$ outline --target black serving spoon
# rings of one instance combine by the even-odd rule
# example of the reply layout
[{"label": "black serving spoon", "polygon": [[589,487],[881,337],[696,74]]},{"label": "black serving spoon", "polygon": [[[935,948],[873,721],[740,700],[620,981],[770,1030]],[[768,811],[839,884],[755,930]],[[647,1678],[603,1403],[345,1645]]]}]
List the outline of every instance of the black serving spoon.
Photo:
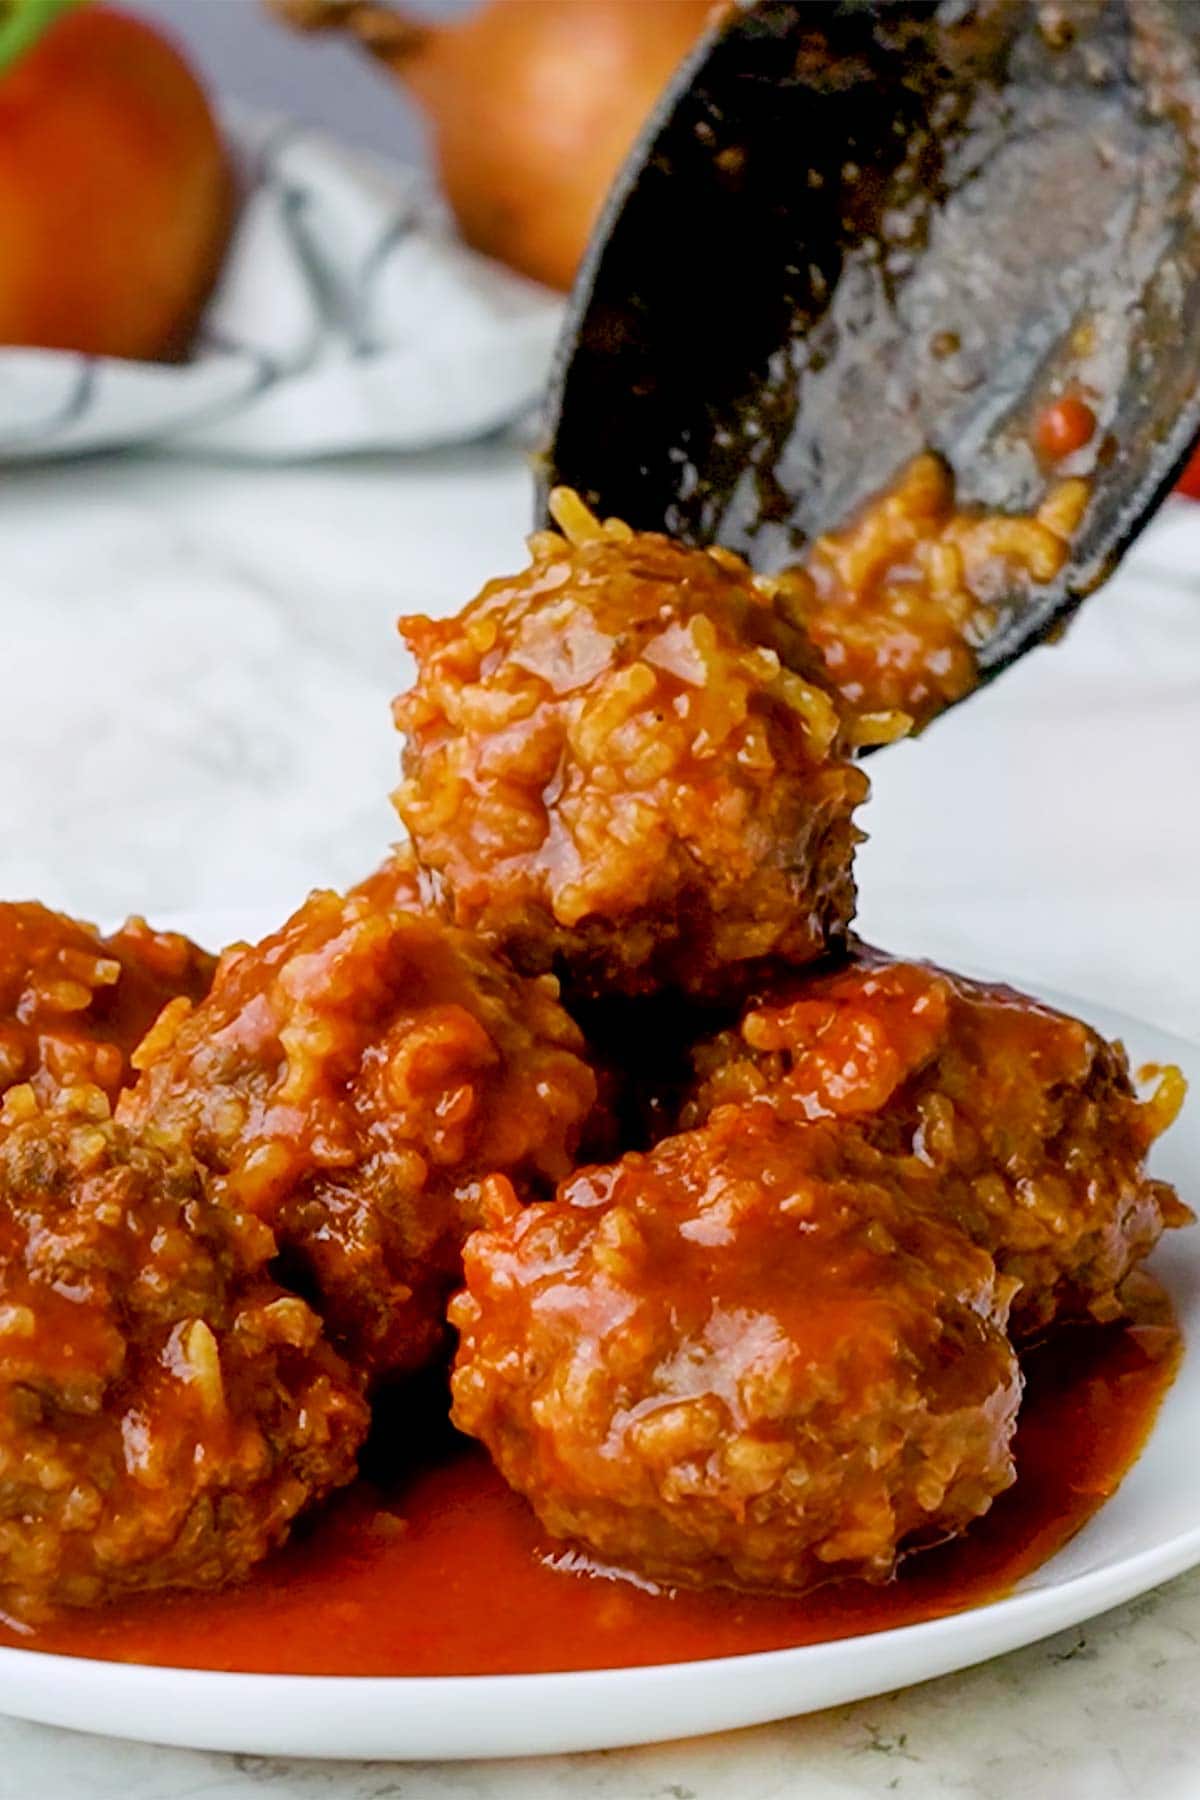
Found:
[{"label": "black serving spoon", "polygon": [[1033,446],[1041,409],[1063,392],[1082,397],[1098,419],[1091,441],[1054,472],[1088,475],[1093,494],[1060,579],[1013,598],[978,659],[985,680],[1053,631],[1111,570],[1173,484],[1200,428],[1200,0],[763,0],[729,10],[679,71],[614,187],[572,296],[551,390],[549,444],[538,511],[553,483],[575,486],[598,511],[699,544],[723,543],[769,572],[792,560],[805,538],[841,523],[922,448],[938,450],[956,474],[960,499],[1004,510],[1029,510],[1054,479]]}]

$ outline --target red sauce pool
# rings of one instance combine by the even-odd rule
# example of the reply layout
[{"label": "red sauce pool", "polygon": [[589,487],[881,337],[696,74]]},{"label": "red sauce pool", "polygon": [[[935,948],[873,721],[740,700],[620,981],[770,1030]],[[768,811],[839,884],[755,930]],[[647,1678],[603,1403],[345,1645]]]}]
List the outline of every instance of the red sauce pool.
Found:
[{"label": "red sauce pool", "polygon": [[390,1496],[359,1482],[241,1588],[214,1595],[151,1598],[101,1612],[66,1617],[32,1635],[0,1629],[3,1644],[123,1661],[223,1670],[342,1675],[455,1675],[614,1667],[700,1659],[814,1643],[916,1623],[998,1598],[1063,1545],[1114,1491],[1140,1450],[1179,1361],[1180,1336],[1160,1291],[1145,1281],[1130,1324],[1063,1330],[1026,1357],[1027,1388],[1018,1435],[1018,1481],[963,1540],[911,1557],[897,1578],[883,1588],[841,1582],[799,1599],[754,1598],[730,1592],[656,1592],[588,1568],[580,1557],[544,1538],[524,1503],[505,1488],[480,1451],[466,1443]]}]

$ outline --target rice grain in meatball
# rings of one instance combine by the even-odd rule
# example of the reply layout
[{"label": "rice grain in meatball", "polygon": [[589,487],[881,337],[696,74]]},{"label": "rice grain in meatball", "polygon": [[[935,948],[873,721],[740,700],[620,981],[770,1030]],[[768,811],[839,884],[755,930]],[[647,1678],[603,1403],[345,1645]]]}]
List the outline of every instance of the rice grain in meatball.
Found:
[{"label": "rice grain in meatball", "polygon": [[553,977],[525,980],[502,965],[485,945],[421,908],[410,865],[403,860],[345,895],[315,892],[282,928],[258,944],[226,950],[207,1001],[169,1013],[139,1053],[141,1080],[122,1100],[121,1118],[153,1144],[186,1151],[218,1175],[218,1192],[268,1222],[280,1241],[289,1277],[314,1299],[336,1344],[374,1377],[409,1372],[435,1358],[445,1342],[444,1302],[460,1277],[461,1240],[478,1219],[479,1182],[492,1171],[506,1171],[523,1192],[547,1192],[568,1171],[597,1092],[579,1032],[560,1006]]},{"label": "rice grain in meatball", "polygon": [[77,1083],[97,1085],[111,1098],[132,1079],[130,1055],[167,1003],[179,996],[200,1000],[211,982],[216,960],[178,933],[155,931],[140,918],[132,918],[116,932],[104,938],[92,927],[33,902],[0,904],[0,1091],[29,1081],[44,1101]]},{"label": "rice grain in meatball", "polygon": [[[869,792],[832,699],[810,675],[819,660],[738,558],[592,520],[575,496],[559,495],[556,506],[570,536],[545,531],[531,539],[531,567],[515,577],[492,581],[455,619],[404,619],[402,628],[419,666],[415,686],[396,705],[397,722],[408,734],[397,804],[421,863],[441,879],[457,921],[493,936],[526,969],[561,968],[575,993],[647,992],[666,985],[701,993],[736,986],[747,967],[772,957],[803,965],[843,935],[853,912],[854,811]],[[857,732],[900,728],[879,720]]]},{"label": "rice grain in meatball", "polygon": [[801,1590],[838,1575],[886,1579],[905,1547],[959,1531],[1013,1481],[1011,1443],[1022,1381],[1004,1328],[1012,1285],[956,1227],[898,1205],[892,1192],[844,1169],[836,1128],[786,1125],[762,1109],[726,1107],[704,1128],[664,1140],[653,1152],[578,1173],[555,1202],[521,1210],[498,1187],[492,1226],[468,1240],[465,1289],[450,1312],[462,1336],[453,1378],[455,1423],[484,1443],[509,1483],[527,1498],[550,1533],[581,1542],[599,1558],[668,1583]]},{"label": "rice grain in meatball", "polygon": [[282,1540],[297,1512],[352,1477],[368,1421],[358,1382],[327,1344],[314,1312],[267,1277],[275,1242],[265,1225],[212,1198],[191,1159],[154,1152],[112,1123],[101,1091],[75,1088],[72,1103],[47,1115],[27,1085],[7,1095],[0,1144],[0,1607],[10,1615],[35,1619],[54,1605],[85,1606],[152,1588],[213,1588],[242,1576]]},{"label": "rice grain in meatball", "polygon": [[1026,1337],[1061,1317],[1113,1318],[1121,1314],[1120,1284],[1169,1226],[1191,1218],[1169,1185],[1146,1174],[1146,1154],[1183,1099],[1179,1071],[1163,1071],[1152,1099],[1138,1100],[1124,1051],[1080,1021],[1003,986],[984,984],[920,963],[897,962],[859,945],[851,962],[835,972],[781,983],[746,1011],[739,1025],[702,1045],[695,1054],[698,1081],[682,1112],[682,1123],[696,1125],[725,1104],[756,1105],[786,1120],[834,1119],[858,1165],[940,1210],[995,1256],[1002,1272],[1020,1284],[1012,1308],[1013,1332]]}]

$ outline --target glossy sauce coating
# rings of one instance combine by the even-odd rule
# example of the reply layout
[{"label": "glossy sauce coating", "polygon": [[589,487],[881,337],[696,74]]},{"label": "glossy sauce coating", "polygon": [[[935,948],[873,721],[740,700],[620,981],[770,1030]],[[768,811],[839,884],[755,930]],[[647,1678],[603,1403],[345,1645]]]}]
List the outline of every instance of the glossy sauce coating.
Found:
[{"label": "glossy sauce coating", "polygon": [[[394,710],[407,739],[397,803],[420,860],[443,880],[456,921],[496,937],[522,968],[560,968],[574,993],[720,990],[765,956],[805,964],[843,935],[854,905],[852,815],[869,789],[849,757],[854,738],[819,680],[812,648],[738,558],[718,550],[692,551],[660,535],[595,521],[573,494],[555,496],[563,531],[535,535],[528,570],[490,583],[455,619],[401,621],[419,673]],[[888,719],[869,728],[886,736],[901,728]]]},{"label": "glossy sauce coating", "polygon": [[216,1194],[267,1223],[279,1239],[289,1278],[314,1300],[335,1343],[371,1378],[419,1368],[444,1348],[444,1305],[460,1274],[461,1241],[475,1219],[478,1183],[493,1170],[505,1170],[525,1192],[548,1189],[568,1171],[597,1093],[580,1034],[560,1005],[553,977],[524,979],[500,963],[485,944],[423,908],[419,885],[407,863],[397,863],[348,893],[314,892],[285,925],[256,945],[233,945],[222,957],[211,994],[194,1010],[183,1001],[165,1015],[138,1053],[140,1079],[121,1101],[122,1122],[155,1148],[192,1156],[216,1177]]},{"label": "glossy sauce coating", "polygon": [[101,1090],[77,1087],[46,1113],[28,1083],[8,1091],[0,1134],[0,1607],[24,1617],[162,1587],[211,1587],[243,1575],[283,1540],[294,1517],[308,1504],[351,1479],[368,1420],[359,1381],[323,1341],[317,1316],[269,1277],[275,1242],[265,1225],[213,1199],[197,1166],[184,1156],[162,1156],[113,1125]]},{"label": "glossy sauce coating", "polygon": [[1066,1316],[1116,1317],[1123,1278],[1153,1247],[1165,1226],[1185,1225],[1192,1216],[1169,1185],[1146,1174],[1145,1156],[1182,1104],[1185,1082],[1177,1069],[1156,1070],[1148,1098],[1137,1097],[1124,1051],[1080,1021],[1006,987],[973,981],[926,964],[895,961],[857,942],[848,962],[800,982],[788,976],[750,1003],[737,1026],[699,1044],[694,1053],[697,1080],[680,1111],[684,1126],[742,1107],[788,1121],[835,1127],[845,1169],[957,1224],[1018,1283],[1009,1324],[1014,1336],[1027,1336]]},{"label": "glossy sauce coating", "polygon": [[454,1423],[483,1442],[507,1481],[527,1498],[547,1530],[611,1563],[669,1583],[802,1591],[841,1573],[886,1580],[904,1546],[966,1528],[1014,1479],[1010,1449],[1022,1384],[1005,1326],[1015,1284],[953,1224],[846,1162],[837,1126],[782,1121],[766,1108],[725,1106],[700,1128],[666,1138],[649,1152],[578,1172],[549,1204],[524,1208],[497,1191],[488,1225],[466,1243],[466,1288],[450,1309],[460,1335],[452,1379]]},{"label": "glossy sauce coating", "polygon": [[962,1539],[910,1558],[892,1584],[835,1583],[794,1601],[748,1596],[728,1591],[657,1593],[602,1573],[543,1537],[528,1509],[472,1447],[441,1459],[390,1495],[360,1483],[244,1585],[217,1595],[155,1598],[57,1621],[31,1635],[0,1631],[0,1642],[75,1655],[186,1667],[308,1674],[421,1675],[515,1673],[684,1661],[782,1648],[904,1626],[996,1600],[1069,1540],[1113,1492],[1138,1454],[1177,1365],[1181,1342],[1169,1312],[1146,1281],[1129,1324],[1067,1329],[1026,1356],[1027,1389],[1016,1441],[1018,1481]]},{"label": "glossy sauce coating", "polygon": [[133,1077],[131,1054],[166,1004],[181,996],[196,1002],[207,992],[217,962],[177,932],[158,932],[136,917],[106,938],[90,926],[32,902],[0,904],[0,1092],[17,1083],[32,1082],[42,1100],[79,1082],[99,1086],[111,1100]]}]

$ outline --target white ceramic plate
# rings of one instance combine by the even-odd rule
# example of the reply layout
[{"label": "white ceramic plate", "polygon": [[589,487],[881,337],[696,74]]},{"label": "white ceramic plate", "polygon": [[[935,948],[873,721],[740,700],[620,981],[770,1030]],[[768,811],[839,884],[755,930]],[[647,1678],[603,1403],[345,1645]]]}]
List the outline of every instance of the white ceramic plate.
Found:
[{"label": "white ceramic plate", "polygon": [[[228,1751],[337,1758],[431,1759],[508,1756],[617,1747],[752,1725],[874,1695],[957,1670],[1069,1627],[1132,1598],[1200,1561],[1200,1234],[1172,1233],[1152,1262],[1173,1295],[1190,1346],[1148,1444],[1120,1491],[1072,1542],[1004,1599],[952,1617],[830,1644],[680,1665],[547,1675],[445,1678],[346,1678],[246,1675],[142,1667],[0,1648],[0,1708],[35,1721],[165,1744]],[[1172,1130],[1154,1165],[1193,1201],[1200,1197],[1200,1049],[1092,1004],[1062,1001],[1105,1033],[1125,1039],[1133,1061],[1177,1061],[1189,1077],[1197,1100]]]}]

